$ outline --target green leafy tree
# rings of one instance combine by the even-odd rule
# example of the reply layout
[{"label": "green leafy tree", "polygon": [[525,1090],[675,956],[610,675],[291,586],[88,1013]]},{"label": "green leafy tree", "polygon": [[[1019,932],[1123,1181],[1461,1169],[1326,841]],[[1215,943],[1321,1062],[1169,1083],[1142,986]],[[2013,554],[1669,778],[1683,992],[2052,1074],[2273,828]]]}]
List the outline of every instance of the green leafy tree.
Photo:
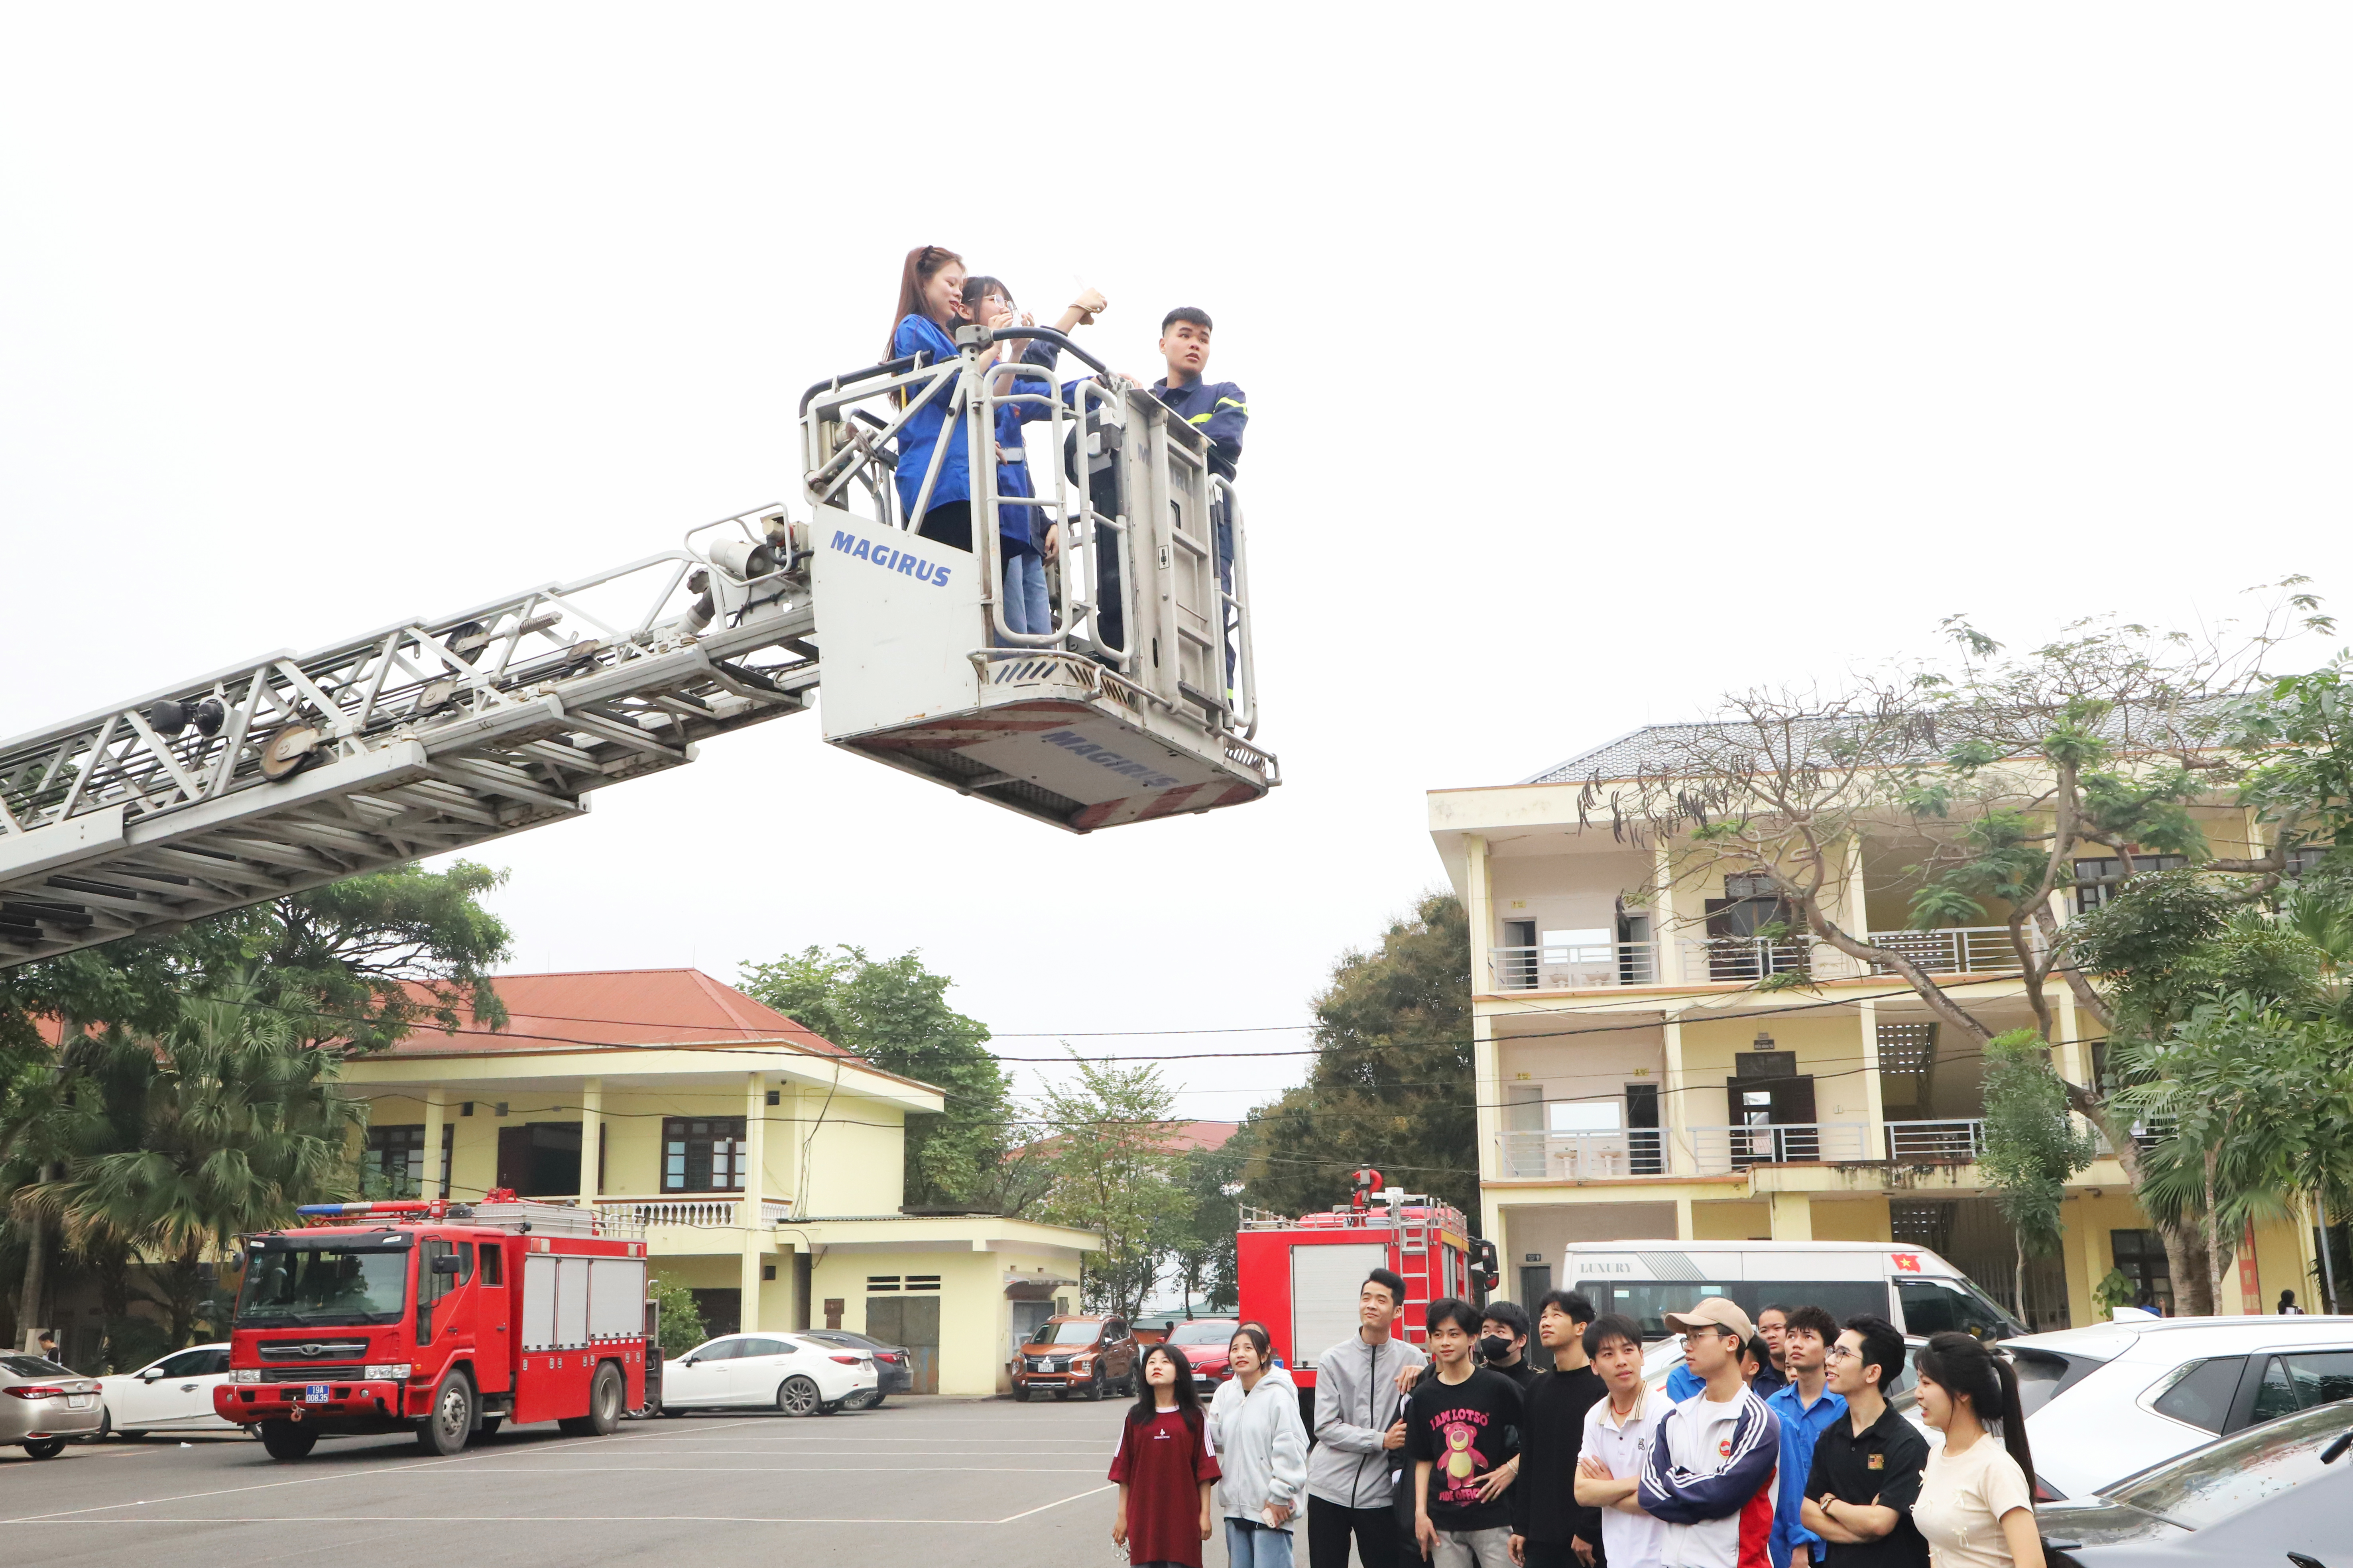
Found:
[{"label": "green leafy tree", "polygon": [[648,1297],[659,1306],[659,1342],[665,1361],[684,1355],[702,1343],[709,1334],[691,1289],[670,1274],[655,1273],[648,1282]]},{"label": "green leafy tree", "polygon": [[187,1343],[211,1286],[208,1264],[234,1232],[291,1224],[297,1202],[342,1191],[348,1183],[350,1139],[365,1122],[365,1107],[336,1088],[337,1056],[301,1045],[292,1022],[257,1003],[248,990],[189,999],[178,1026],[159,1041],[111,1031],[99,1039],[108,1059],[77,1081],[71,1112],[90,1134],[57,1176],[37,1188],[31,1201],[87,1254],[102,1258],[135,1251],[148,1259],[173,1346]]},{"label": "green leafy tree", "polygon": [[2090,1164],[2095,1154],[2095,1143],[2072,1121],[2065,1087],[2049,1062],[2044,1040],[2032,1029],[2019,1029],[1996,1036],[1987,1046],[1983,1089],[1985,1145],[1977,1164],[2014,1237],[2016,1255],[2014,1306],[2021,1320],[2030,1321],[2025,1285],[2027,1258],[2057,1251],[2063,1234],[2061,1216],[2066,1180]]},{"label": "green leafy tree", "polygon": [[[413,1029],[506,1020],[487,973],[508,954],[508,931],[480,901],[504,875],[462,860],[441,873],[401,867],[199,921],[174,934],[125,940],[0,973],[0,1207],[9,1231],[0,1262],[15,1261],[18,1324],[38,1322],[52,1264],[75,1261],[92,1271],[110,1318],[126,1311],[132,1255],[163,1282],[185,1324],[205,1294],[202,1234],[219,1236],[276,1208],[270,1184],[327,1196],[340,1188],[302,1138],[333,1139],[335,1060],[378,1047]],[[204,1142],[246,1111],[247,1150]],[[149,1157],[185,1163],[177,1179]],[[280,1112],[292,1144],[273,1143]]]},{"label": "green leafy tree", "polygon": [[1185,1206],[1170,1218],[1166,1249],[1171,1276],[1182,1294],[1185,1313],[1190,1317],[1194,1300],[1201,1298],[1211,1311],[1232,1311],[1238,1305],[1237,1234],[1240,1226],[1241,1155],[1229,1148],[1186,1150],[1175,1162],[1174,1178],[1186,1197]]},{"label": "green leafy tree", "polygon": [[1155,1289],[1171,1226],[1189,1215],[1192,1200],[1177,1175],[1178,1160],[1167,1150],[1173,1096],[1154,1065],[1133,1067],[1072,1056],[1075,1081],[1050,1085],[1039,1098],[1038,1120],[1045,1133],[1055,1177],[1041,1209],[1046,1221],[1096,1232],[1103,1244],[1085,1259],[1083,1292],[1092,1309],[1134,1317]]},{"label": "green leafy tree", "polygon": [[1031,1185],[1009,1172],[997,1180],[997,1167],[1007,1158],[1010,1081],[988,1046],[988,1028],[946,1005],[949,978],[927,970],[916,952],[877,961],[858,947],[844,945],[829,951],[815,945],[771,963],[744,964],[739,980],[745,993],[886,1071],[934,1085],[944,1092],[944,1113],[906,1117],[905,1189],[909,1206],[968,1205],[987,1198],[1024,1198]]},{"label": "green leafy tree", "polygon": [[1468,924],[1461,904],[1452,894],[1423,896],[1409,916],[1391,921],[1377,949],[1344,952],[1314,1005],[1314,1054],[1305,1084],[1251,1111],[1229,1148],[1240,1157],[1249,1200],[1254,1205],[1293,1214],[1324,1208],[1347,1198],[1353,1171],[1368,1163],[1381,1170],[1392,1186],[1427,1192],[1472,1215],[1477,1213],[1476,1096],[1471,1028]]}]

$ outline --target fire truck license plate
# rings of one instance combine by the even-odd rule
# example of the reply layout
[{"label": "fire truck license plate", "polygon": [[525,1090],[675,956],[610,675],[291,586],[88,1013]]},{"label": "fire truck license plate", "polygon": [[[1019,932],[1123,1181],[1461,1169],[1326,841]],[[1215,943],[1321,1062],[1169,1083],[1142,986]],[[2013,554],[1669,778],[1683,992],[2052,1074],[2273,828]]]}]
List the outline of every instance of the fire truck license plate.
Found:
[{"label": "fire truck license plate", "polygon": [[330,1401],[330,1385],[322,1384],[306,1385],[304,1397],[305,1402],[317,1403],[325,1403]]}]

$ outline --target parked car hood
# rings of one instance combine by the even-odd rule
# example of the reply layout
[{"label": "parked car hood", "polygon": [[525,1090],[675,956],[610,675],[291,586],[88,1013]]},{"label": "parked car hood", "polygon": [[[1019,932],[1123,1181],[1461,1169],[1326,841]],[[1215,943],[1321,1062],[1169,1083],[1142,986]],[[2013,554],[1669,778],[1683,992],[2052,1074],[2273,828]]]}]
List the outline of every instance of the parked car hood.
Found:
[{"label": "parked car hood", "polygon": [[2129,1542],[2157,1544],[2177,1541],[2194,1533],[2140,1509],[2097,1496],[2081,1500],[2042,1505],[2035,1510],[2039,1532],[2053,1545],[2069,1543],[2089,1547]]}]

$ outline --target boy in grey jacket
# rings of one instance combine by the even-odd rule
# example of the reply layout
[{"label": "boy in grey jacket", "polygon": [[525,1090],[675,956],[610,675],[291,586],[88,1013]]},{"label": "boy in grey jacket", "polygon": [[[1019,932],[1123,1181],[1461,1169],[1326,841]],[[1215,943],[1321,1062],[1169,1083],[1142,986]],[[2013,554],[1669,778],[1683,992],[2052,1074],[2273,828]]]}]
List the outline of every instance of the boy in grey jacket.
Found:
[{"label": "boy in grey jacket", "polygon": [[1362,1568],[1398,1568],[1404,1542],[1393,1508],[1393,1473],[1400,1467],[1407,1431],[1400,1414],[1399,1373],[1427,1363],[1425,1352],[1393,1333],[1402,1314],[1403,1279],[1387,1268],[1376,1268],[1360,1288],[1359,1332],[1327,1350],[1315,1363],[1315,1447],[1309,1455],[1308,1478],[1310,1568],[1347,1568],[1349,1541],[1354,1538]]}]

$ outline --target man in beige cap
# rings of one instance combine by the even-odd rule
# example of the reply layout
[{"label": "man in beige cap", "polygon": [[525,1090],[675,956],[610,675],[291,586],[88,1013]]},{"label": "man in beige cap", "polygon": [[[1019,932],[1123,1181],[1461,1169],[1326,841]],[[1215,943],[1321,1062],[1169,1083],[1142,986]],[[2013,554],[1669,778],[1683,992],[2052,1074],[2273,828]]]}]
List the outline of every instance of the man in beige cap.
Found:
[{"label": "man in beige cap", "polygon": [[1704,1384],[1699,1393],[1672,1406],[1662,1416],[1636,1493],[1636,1504],[1668,1526],[1662,1559],[1666,1568],[1728,1568],[1765,1561],[1775,1514],[1779,1438],[1778,1418],[1742,1379],[1742,1355],[1756,1331],[1745,1310],[1724,1296],[1707,1296],[1685,1312],[1664,1314],[1666,1326],[1684,1335],[1687,1363]]}]

